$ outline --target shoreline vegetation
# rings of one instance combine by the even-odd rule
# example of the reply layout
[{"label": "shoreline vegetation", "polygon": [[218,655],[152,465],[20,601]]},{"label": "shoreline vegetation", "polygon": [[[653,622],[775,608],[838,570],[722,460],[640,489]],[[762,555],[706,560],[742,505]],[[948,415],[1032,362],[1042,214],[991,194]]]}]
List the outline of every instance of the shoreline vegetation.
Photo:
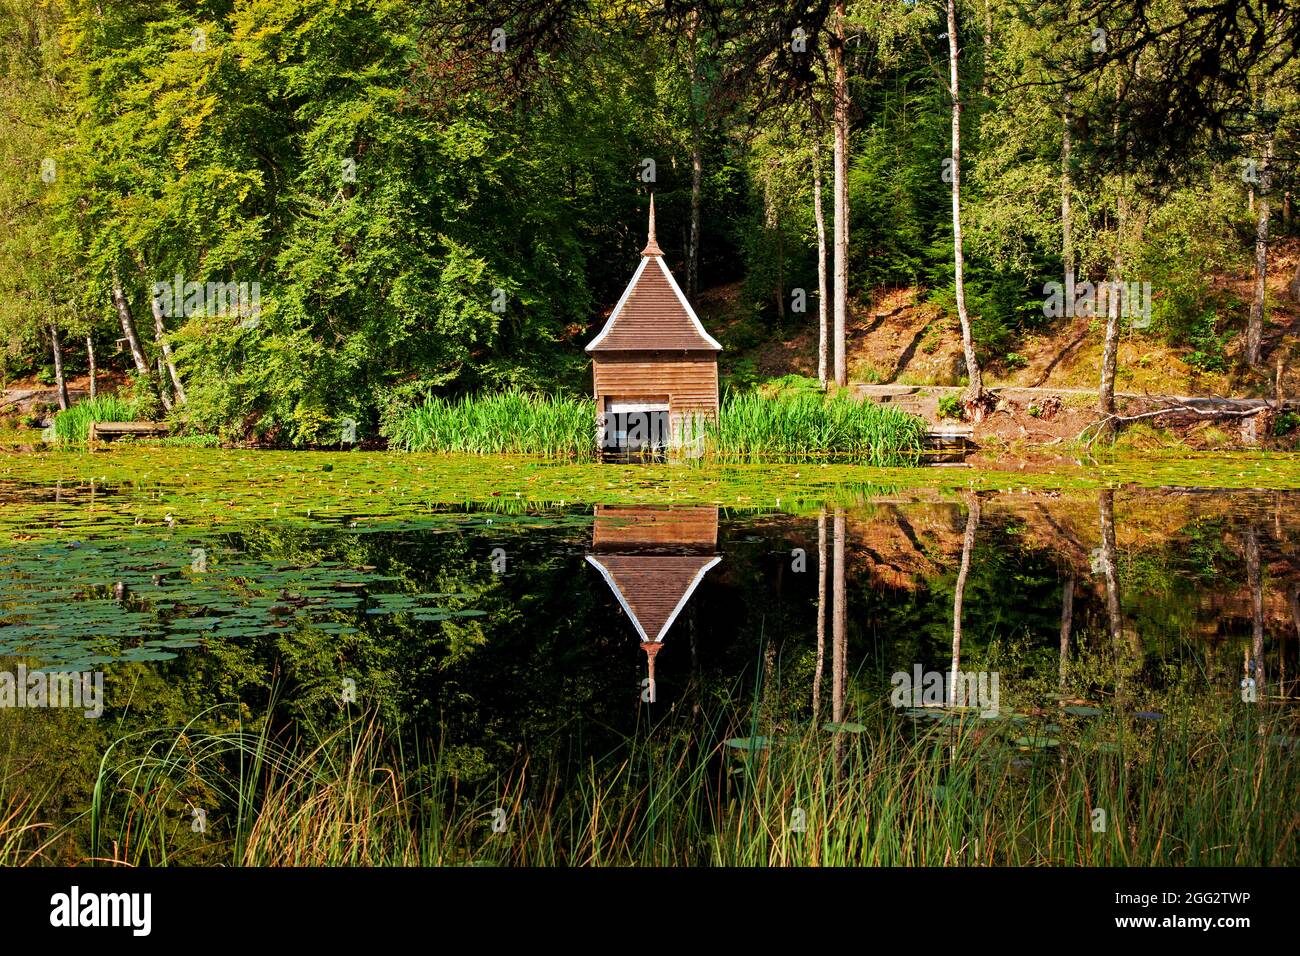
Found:
[{"label": "shoreline vegetation", "polygon": [[[881,702],[865,703],[853,721],[772,725],[759,714],[701,715],[693,728],[674,731],[647,724],[599,764],[581,769],[525,762],[501,777],[464,781],[430,741],[404,742],[372,713],[347,716],[326,730],[308,724],[276,733],[267,726],[208,732],[195,725],[122,737],[103,754],[87,811],[62,826],[43,824],[21,805],[0,821],[0,859],[12,864],[75,863],[82,853],[104,865],[361,866],[517,865],[902,865],[1278,866],[1296,863],[1297,837],[1289,802],[1300,781],[1286,719],[1228,706],[1214,722],[1171,699],[1171,714],[1073,705],[1061,694],[1057,704],[979,718],[960,706],[893,711]],[[191,806],[206,806],[203,833],[191,826]]]},{"label": "shoreline vegetation", "polygon": [[[795,392],[771,397],[750,393],[725,395],[716,421],[684,424],[670,440],[689,450],[683,457],[729,462],[804,462],[832,460],[886,467],[919,464],[927,427],[919,416],[841,395]],[[451,400],[433,397],[421,405],[397,410],[387,417],[380,430],[392,449],[414,452],[533,455],[546,460],[564,459],[582,462],[598,461],[596,404],[592,400],[509,391]]]},{"label": "shoreline vegetation", "polygon": [[526,457],[422,454],[390,452],[276,452],[152,446],[119,442],[98,453],[70,450],[33,454],[0,451],[0,486],[8,499],[0,514],[0,535],[55,538],[121,532],[122,523],[176,528],[225,526],[274,517],[279,521],[323,523],[346,518],[361,527],[423,517],[435,509],[476,505],[507,511],[559,505],[703,505],[800,513],[827,503],[854,504],[874,497],[953,496],[967,491],[1056,495],[1109,489],[1211,489],[1272,492],[1300,491],[1300,454],[1124,454],[1036,467],[888,468],[841,464],[724,464],[698,461],[656,465],[549,463]]}]

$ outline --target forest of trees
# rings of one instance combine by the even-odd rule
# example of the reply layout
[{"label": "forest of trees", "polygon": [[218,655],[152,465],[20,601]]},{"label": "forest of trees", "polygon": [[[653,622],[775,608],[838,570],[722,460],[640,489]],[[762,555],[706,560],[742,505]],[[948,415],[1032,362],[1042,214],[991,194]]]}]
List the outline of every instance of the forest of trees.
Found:
[{"label": "forest of trees", "polygon": [[[344,418],[373,435],[386,408],[424,396],[509,387],[587,391],[590,369],[581,348],[627,282],[644,239],[649,193],[655,193],[661,244],[687,295],[736,282],[763,335],[776,336],[801,323],[820,330],[822,379],[845,383],[845,324],[861,297],[882,286],[916,284],[961,325],[970,416],[986,409],[980,369],[1015,349],[1017,337],[1050,322],[1049,287],[1091,283],[1151,284],[1150,320],[1133,324],[1114,295],[1097,311],[1103,411],[1121,333],[1159,337],[1212,367],[1233,335],[1262,384],[1281,355],[1262,332],[1271,305],[1262,280],[1272,245],[1292,234],[1300,137],[1300,9],[1290,0],[961,0],[698,0],[485,0],[0,0],[0,364],[4,379],[124,370],[139,401],[192,430],[289,445],[334,441]],[[1230,270],[1258,276],[1250,301],[1226,302],[1214,279]]]}]

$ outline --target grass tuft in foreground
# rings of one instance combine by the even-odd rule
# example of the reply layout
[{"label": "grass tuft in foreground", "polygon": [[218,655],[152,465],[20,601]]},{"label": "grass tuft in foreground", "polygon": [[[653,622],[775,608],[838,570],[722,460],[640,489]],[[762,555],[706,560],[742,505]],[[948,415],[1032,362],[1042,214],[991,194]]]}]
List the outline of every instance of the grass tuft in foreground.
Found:
[{"label": "grass tuft in foreground", "polygon": [[[1043,748],[1014,745],[1015,728],[1000,730],[977,718],[914,721],[879,706],[855,722],[767,736],[726,737],[728,733],[757,732],[752,722],[638,734],[605,760],[560,772],[526,763],[504,778],[468,785],[441,765],[432,746],[403,751],[370,718],[355,718],[334,732],[277,742],[263,733],[156,732],[131,757],[105,758],[92,807],[92,857],[119,864],[342,865],[1294,865],[1300,861],[1300,835],[1293,797],[1300,783],[1300,758],[1267,719],[1242,709],[1208,728],[1193,721],[1143,729],[1129,714],[1098,718],[1076,737]],[[206,829],[195,833],[193,808],[206,808]],[[1096,808],[1105,810],[1105,826],[1095,830]],[[32,859],[10,850],[8,860]]]}]

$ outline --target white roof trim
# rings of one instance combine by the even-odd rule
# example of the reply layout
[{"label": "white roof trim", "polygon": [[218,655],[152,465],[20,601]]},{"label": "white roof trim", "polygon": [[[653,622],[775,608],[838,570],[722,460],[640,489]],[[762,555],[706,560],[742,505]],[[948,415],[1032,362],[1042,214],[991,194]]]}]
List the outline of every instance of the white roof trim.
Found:
[{"label": "white roof trim", "polygon": [[716,556],[699,570],[672,613],[668,618],[660,632],[654,640],[661,643],[677,617],[707,572],[721,561],[721,556]]},{"label": "white roof trim", "polygon": [[586,561],[599,570],[606,582],[613,591],[626,614],[633,623],[643,642],[649,641],[644,628],[635,614],[627,603],[620,589],[607,568],[591,555],[586,555]]},{"label": "white roof trim", "polygon": [[620,604],[633,623],[643,642],[661,643],[677,617],[688,601],[706,573],[721,561],[721,556],[716,556],[699,570],[659,632],[653,639],[647,636],[643,626],[626,601],[621,591],[609,570],[592,555],[587,555],[586,560],[600,571],[606,582],[614,592]]},{"label": "white roof trim", "polygon": [[609,334],[636,284],[650,261],[655,261],[696,330],[709,345],[719,351],[723,350],[723,346],[706,331],[661,256],[643,256],[640,264],[604,326],[598,335],[585,347],[585,351],[592,351]]},{"label": "white roof trim", "polygon": [[707,333],[699,319],[676,282],[672,274],[661,257],[654,257],[667,281],[698,332],[711,346],[719,350],[723,348],[720,343]]},{"label": "white roof trim", "polygon": [[591,351],[607,336],[612,329],[616,320],[637,282],[649,262],[649,257],[643,257],[639,266],[601,331],[585,348],[586,351]]}]

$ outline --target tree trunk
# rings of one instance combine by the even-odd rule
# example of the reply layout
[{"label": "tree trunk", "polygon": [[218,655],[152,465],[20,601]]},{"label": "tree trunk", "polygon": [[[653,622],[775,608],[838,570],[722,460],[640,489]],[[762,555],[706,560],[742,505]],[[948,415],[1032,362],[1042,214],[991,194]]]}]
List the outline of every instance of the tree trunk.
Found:
[{"label": "tree trunk", "polygon": [[966,579],[971,569],[971,551],[975,549],[975,532],[979,527],[979,497],[972,494],[966,501],[966,535],[962,537],[962,565],[957,572],[957,583],[953,588],[953,664],[948,685],[948,706],[957,706],[957,673],[962,667],[962,602],[966,600]]},{"label": "tree trunk", "polygon": [[814,208],[817,236],[818,300],[819,330],[818,365],[818,378],[824,389],[827,385],[829,348],[828,335],[827,270],[825,222],[821,196],[822,181],[821,164],[820,131],[814,123],[813,163],[814,167]]},{"label": "tree trunk", "polygon": [[166,332],[161,304],[158,298],[151,296],[151,309],[153,317],[156,341],[160,349],[161,361],[165,367],[173,387],[177,404],[186,405],[186,395],[179,375],[175,366],[170,347],[166,339]]},{"label": "tree trunk", "polygon": [[148,361],[143,350],[129,306],[119,281],[114,277],[112,289],[112,300],[118,315],[123,334],[128,343],[138,376],[147,383],[153,378]]},{"label": "tree trunk", "polygon": [[813,720],[814,730],[818,725],[818,717],[820,710],[821,683],[824,666],[825,614],[827,571],[826,561],[827,551],[826,517],[824,510],[818,515],[818,588],[816,634],[816,659],[813,686]]},{"label": "tree trunk", "polygon": [[1265,142],[1264,153],[1258,171],[1259,191],[1256,203],[1255,268],[1254,294],[1249,314],[1246,347],[1246,363],[1253,367],[1260,365],[1268,257],[1270,205],[1268,192],[1270,175],[1269,168],[1274,148],[1274,135],[1270,132]]},{"label": "tree trunk", "polygon": [[[1101,549],[1102,571],[1105,587],[1105,598],[1108,630],[1114,644],[1118,644],[1123,638],[1123,623],[1117,565],[1117,549],[1114,519],[1114,491],[1109,489],[1099,492],[1099,509],[1102,545]],[[1134,648],[1140,651],[1140,646]]]},{"label": "tree trunk", "polygon": [[687,295],[690,300],[694,300],[698,292],[701,226],[702,166],[702,151],[700,143],[700,131],[697,123],[693,135],[691,197],[687,270]]},{"label": "tree trunk", "polygon": [[88,384],[89,396],[93,401],[97,396],[97,378],[96,359],[94,347],[93,335],[87,333],[86,342],[88,369]]},{"label": "tree trunk", "polygon": [[[1296,632],[1297,639],[1300,640],[1300,585],[1292,589],[1290,597],[1290,606],[1293,624]],[[1287,696],[1287,689],[1284,682],[1285,674],[1285,654],[1279,652],[1280,667],[1284,669],[1280,672],[1280,678],[1283,682],[1279,689],[1283,696]]]},{"label": "tree trunk", "polygon": [[[1114,392],[1120,331],[1120,296],[1117,291],[1123,275],[1123,251],[1124,231],[1127,209],[1122,182],[1120,194],[1117,200],[1117,226],[1113,265],[1113,277],[1107,297],[1108,308],[1102,361],[1098,410],[1102,416],[1113,416],[1116,412]],[[1101,431],[1109,435],[1114,434],[1114,422],[1108,422]]]},{"label": "tree trunk", "polygon": [[778,227],[776,238],[777,248],[777,275],[778,297],[778,311],[779,327],[784,328],[786,317],[786,311],[784,277],[784,231]]},{"label": "tree trunk", "polygon": [[982,381],[982,375],[974,349],[970,323],[965,300],[963,243],[960,210],[960,121],[961,109],[958,64],[957,21],[955,0],[947,0],[947,11],[950,76],[952,103],[952,140],[951,147],[952,209],[955,291],[969,384],[964,403],[972,421],[980,421],[984,416],[986,399]]},{"label": "tree trunk", "polygon": [[693,302],[698,292],[701,224],[702,168],[702,122],[699,112],[698,27],[698,12],[692,12],[690,24],[690,75],[691,79],[690,100],[691,144],[691,197],[686,269],[686,293],[688,300]]},{"label": "tree trunk", "polygon": [[53,358],[57,398],[60,409],[66,410],[70,407],[70,403],[64,371],[62,349],[57,325],[51,321],[49,328]]},{"label": "tree trunk", "polygon": [[163,405],[165,410],[169,413],[173,410],[174,404],[170,390],[167,385],[167,377],[162,357],[160,354],[157,358],[157,373],[159,385],[159,396]]},{"label": "tree trunk", "polygon": [[1072,145],[1071,140],[1071,94],[1066,92],[1063,119],[1061,158],[1061,198],[1062,252],[1066,289],[1073,289],[1075,274],[1072,226],[1071,190],[1071,180],[1070,169]]},{"label": "tree trunk", "polygon": [[984,0],[984,27],[982,52],[983,58],[983,67],[981,79],[981,107],[987,106],[990,94],[989,76],[990,72],[990,56],[992,45],[992,30],[993,24],[991,0]]},{"label": "tree trunk", "polygon": [[832,720],[838,724],[844,720],[847,683],[847,618],[845,602],[846,530],[844,510],[837,508],[834,513],[833,522],[832,638],[833,646],[833,687]]},{"label": "tree trunk", "polygon": [[849,100],[845,59],[846,29],[846,0],[835,0],[835,30],[830,49],[833,72],[834,172],[834,232],[833,249],[834,287],[834,379],[837,386],[847,386],[846,330],[847,322],[848,250],[849,241],[847,163],[849,124]]},{"label": "tree trunk", "polygon": [[1254,679],[1258,696],[1261,700],[1265,695],[1266,686],[1264,664],[1264,623],[1262,579],[1260,563],[1260,549],[1257,530],[1253,525],[1246,531],[1245,552],[1247,568],[1248,586],[1251,593],[1252,607],[1252,647],[1251,656],[1253,665],[1251,675]]},{"label": "tree trunk", "polygon": [[1059,683],[1063,688],[1066,680],[1067,666],[1070,654],[1070,645],[1072,629],[1073,605],[1075,582],[1075,575],[1071,574],[1066,577],[1062,590],[1062,604],[1060,630],[1059,673]]}]

